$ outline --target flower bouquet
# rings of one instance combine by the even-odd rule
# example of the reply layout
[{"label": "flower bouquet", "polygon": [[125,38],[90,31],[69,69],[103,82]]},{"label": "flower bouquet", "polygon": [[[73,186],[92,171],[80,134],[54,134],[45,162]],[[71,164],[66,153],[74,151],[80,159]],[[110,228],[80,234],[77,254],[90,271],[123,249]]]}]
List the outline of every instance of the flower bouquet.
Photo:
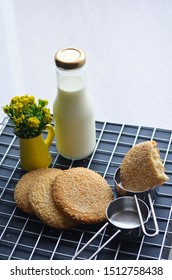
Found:
[{"label": "flower bouquet", "polygon": [[[16,96],[11,99],[10,104],[3,107],[4,112],[8,115],[14,129],[15,136],[18,136],[20,145],[20,161],[22,168],[28,171],[34,169],[48,167],[51,163],[52,157],[48,150],[53,140],[54,136],[54,128],[51,124],[52,118],[50,111],[47,107],[48,101],[40,99],[36,102],[33,96],[24,95],[22,96]],[[48,132],[46,139],[43,138],[42,133],[46,129]]]},{"label": "flower bouquet", "polygon": [[3,111],[9,116],[11,122],[14,127],[14,131],[16,135],[22,138],[30,138],[34,137],[38,135],[44,130],[46,125],[51,123],[52,119],[51,112],[50,114],[50,109],[47,108],[48,101],[40,99],[36,102],[34,97],[32,96],[25,95],[21,96],[16,96],[11,99],[10,104],[3,107]]}]

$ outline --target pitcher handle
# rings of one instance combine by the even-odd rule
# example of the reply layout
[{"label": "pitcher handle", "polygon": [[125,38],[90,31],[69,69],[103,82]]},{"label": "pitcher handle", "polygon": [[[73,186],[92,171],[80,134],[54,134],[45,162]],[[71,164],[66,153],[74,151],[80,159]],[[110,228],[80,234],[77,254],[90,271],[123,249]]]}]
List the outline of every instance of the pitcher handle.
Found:
[{"label": "pitcher handle", "polygon": [[55,135],[54,127],[52,125],[48,124],[45,126],[45,130],[49,131],[48,132],[48,134],[45,140],[44,141],[47,147],[49,148],[49,147],[52,143],[53,139]]}]

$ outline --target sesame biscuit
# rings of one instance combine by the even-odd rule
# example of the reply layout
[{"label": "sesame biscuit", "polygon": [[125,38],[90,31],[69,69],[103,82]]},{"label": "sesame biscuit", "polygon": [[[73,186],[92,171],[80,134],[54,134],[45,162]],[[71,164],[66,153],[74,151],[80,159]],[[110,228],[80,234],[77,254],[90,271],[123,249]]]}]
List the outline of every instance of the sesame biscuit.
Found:
[{"label": "sesame biscuit", "polygon": [[93,171],[86,168],[79,167],[77,168],[72,168],[63,172],[63,173],[57,175],[54,181],[53,186],[53,194],[55,202],[62,210],[66,215],[74,219],[79,222],[87,224],[93,223],[97,223],[106,220],[106,209],[108,205],[114,198],[114,196],[111,188],[103,177],[97,173]]},{"label": "sesame biscuit", "polygon": [[52,183],[55,178],[57,174],[62,174],[63,172],[62,170],[58,169],[53,170],[51,169],[53,171],[49,172],[44,172],[47,174],[43,174],[45,175],[39,177],[35,182],[34,187],[30,189],[29,194],[29,201],[31,206],[34,213],[41,221],[50,226],[60,229],[65,229],[70,228],[75,226],[77,224],[73,220],[67,217],[60,211],[59,206],[55,204],[52,193]]},{"label": "sesame biscuit", "polygon": [[142,192],[152,188],[156,186],[159,186],[169,179],[167,175],[165,174],[165,170],[160,157],[159,151],[157,148],[157,143],[154,141],[147,141],[135,145],[134,147],[130,149],[124,158],[121,164],[120,171],[120,179],[123,186],[126,190],[134,192]]},{"label": "sesame biscuit", "polygon": [[17,206],[25,212],[29,214],[33,214],[33,212],[29,201],[28,196],[30,189],[31,188],[35,185],[34,184],[38,177],[48,172],[49,168],[45,169],[41,168],[43,169],[39,169],[33,170],[23,175],[19,180],[14,190],[14,199]]}]

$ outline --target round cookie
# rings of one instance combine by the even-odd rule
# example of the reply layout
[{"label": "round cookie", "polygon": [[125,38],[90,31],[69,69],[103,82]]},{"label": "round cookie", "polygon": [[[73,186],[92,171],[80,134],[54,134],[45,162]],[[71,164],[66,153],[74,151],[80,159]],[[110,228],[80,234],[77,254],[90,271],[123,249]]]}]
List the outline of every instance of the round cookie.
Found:
[{"label": "round cookie", "polygon": [[97,173],[91,170],[86,168],[79,167],[77,168],[72,168],[67,170],[62,173],[57,175],[54,181],[53,186],[53,193],[54,199],[57,205],[59,205],[65,214],[79,222],[87,224],[93,223],[97,223],[106,220],[106,209],[108,205],[114,198],[114,196],[111,188],[103,177]]},{"label": "round cookie", "polygon": [[48,172],[49,168],[45,169],[42,168],[40,169],[33,170],[23,175],[19,180],[14,190],[14,199],[17,206],[25,212],[29,214],[33,214],[33,213],[28,197],[30,189],[31,188],[35,185],[34,184],[38,177]]},{"label": "round cookie", "polygon": [[157,143],[154,141],[147,141],[135,145],[134,147],[130,149],[124,158],[121,164],[120,171],[120,179],[123,186],[125,190],[136,192],[142,192],[159,185],[161,185],[168,180],[168,176],[165,174],[165,170],[160,157],[159,152],[157,148]]},{"label": "round cookie", "polygon": [[58,169],[53,170],[51,169],[53,171],[49,172],[45,172],[45,174],[39,177],[35,182],[34,187],[30,189],[29,194],[29,201],[33,211],[36,216],[47,225],[60,229],[65,229],[70,228],[75,226],[77,224],[73,220],[67,217],[60,211],[59,207],[55,204],[52,193],[52,183],[57,174],[62,174],[63,172],[62,170]]}]

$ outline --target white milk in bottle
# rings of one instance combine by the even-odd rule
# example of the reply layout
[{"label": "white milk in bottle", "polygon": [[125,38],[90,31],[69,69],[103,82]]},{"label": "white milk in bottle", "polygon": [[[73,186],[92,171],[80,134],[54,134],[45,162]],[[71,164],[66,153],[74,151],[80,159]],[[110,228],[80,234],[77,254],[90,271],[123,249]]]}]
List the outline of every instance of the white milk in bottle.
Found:
[{"label": "white milk in bottle", "polygon": [[86,58],[84,52],[75,48],[69,48],[58,51],[55,55],[55,60],[57,71],[57,95],[53,106],[53,110],[57,149],[60,154],[65,157],[71,159],[82,159],[90,155],[94,150],[96,141],[94,111],[92,101],[87,91],[86,85],[85,68],[85,62]]}]

